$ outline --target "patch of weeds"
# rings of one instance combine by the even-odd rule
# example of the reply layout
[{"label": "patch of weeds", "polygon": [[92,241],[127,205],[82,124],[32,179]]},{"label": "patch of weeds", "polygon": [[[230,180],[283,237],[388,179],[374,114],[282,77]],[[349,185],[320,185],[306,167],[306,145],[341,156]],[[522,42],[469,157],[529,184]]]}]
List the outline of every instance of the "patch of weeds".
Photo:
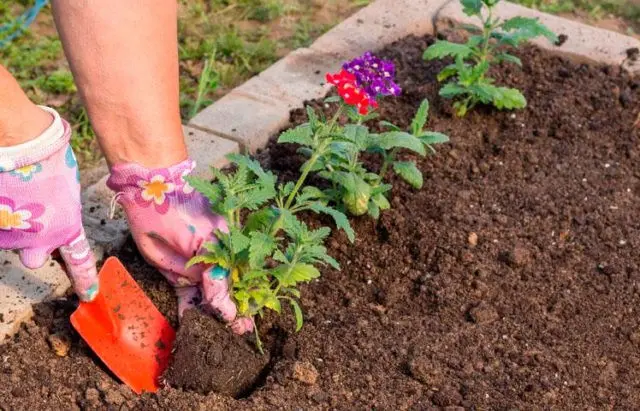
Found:
[{"label": "patch of weeds", "polygon": [[321,24],[313,23],[308,17],[302,17],[295,25],[294,32],[290,42],[292,48],[308,47],[313,43],[314,39],[325,33],[327,31],[334,25],[330,24]]},{"label": "patch of weeds", "polygon": [[59,69],[46,76],[42,76],[36,79],[35,84],[41,89],[46,92],[57,94],[71,94],[77,91],[72,74],[69,70],[63,69]]}]

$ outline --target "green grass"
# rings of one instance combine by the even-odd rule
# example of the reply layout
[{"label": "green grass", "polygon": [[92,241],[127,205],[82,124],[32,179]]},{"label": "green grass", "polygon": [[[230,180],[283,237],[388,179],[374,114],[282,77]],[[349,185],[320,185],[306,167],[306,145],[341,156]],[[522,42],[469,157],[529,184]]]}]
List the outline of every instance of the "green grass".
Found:
[{"label": "green grass", "polygon": [[511,0],[515,3],[518,3],[528,7],[535,8],[545,12],[552,13],[586,12],[592,19],[600,19],[605,17],[611,15],[625,19],[634,24],[640,24],[640,6],[633,4],[626,0]]}]

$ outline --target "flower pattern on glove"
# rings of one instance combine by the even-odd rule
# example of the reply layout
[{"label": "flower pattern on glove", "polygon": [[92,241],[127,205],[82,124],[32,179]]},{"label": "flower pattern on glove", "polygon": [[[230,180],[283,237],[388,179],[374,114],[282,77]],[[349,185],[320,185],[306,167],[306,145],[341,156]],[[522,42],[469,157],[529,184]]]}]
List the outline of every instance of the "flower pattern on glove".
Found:
[{"label": "flower pattern on glove", "polygon": [[154,204],[156,211],[164,215],[169,209],[168,197],[176,191],[176,185],[171,180],[170,176],[163,170],[157,170],[144,177],[140,176],[132,176],[128,179],[130,184],[134,184],[140,188],[135,195],[135,200],[140,206],[145,207]]},{"label": "flower pattern on glove", "polygon": [[25,182],[32,180],[33,176],[38,173],[42,171],[42,165],[39,163],[35,163],[33,164],[24,166],[11,171],[9,175],[15,176],[19,178]]},{"label": "flower pattern on glove", "polygon": [[24,205],[20,207],[16,207],[15,203],[10,198],[4,197],[0,197],[0,230],[8,231],[13,230],[19,230],[27,232],[39,232],[44,227],[41,223],[35,220],[44,214],[45,209],[42,205],[33,203]]}]

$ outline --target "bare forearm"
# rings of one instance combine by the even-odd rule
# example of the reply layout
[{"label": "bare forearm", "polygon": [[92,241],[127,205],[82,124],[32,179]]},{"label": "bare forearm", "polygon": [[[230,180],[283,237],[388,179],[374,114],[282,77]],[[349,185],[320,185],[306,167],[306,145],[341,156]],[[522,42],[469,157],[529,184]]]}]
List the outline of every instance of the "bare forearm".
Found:
[{"label": "bare forearm", "polygon": [[107,2],[100,0],[53,0],[52,5],[57,26],[77,84],[102,148],[110,164],[136,162],[148,167],[164,167],[185,159],[186,155],[179,111],[179,78],[177,36],[177,4],[175,0],[114,0]]}]

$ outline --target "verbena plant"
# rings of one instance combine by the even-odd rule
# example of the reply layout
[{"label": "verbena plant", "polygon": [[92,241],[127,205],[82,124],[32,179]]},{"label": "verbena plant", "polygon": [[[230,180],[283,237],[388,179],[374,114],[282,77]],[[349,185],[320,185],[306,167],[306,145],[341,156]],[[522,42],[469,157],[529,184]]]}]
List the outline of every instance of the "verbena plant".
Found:
[{"label": "verbena plant", "polygon": [[[190,260],[189,265],[201,263],[219,266],[231,275],[231,293],[238,310],[238,316],[253,319],[256,315],[262,316],[266,308],[281,313],[281,302],[289,303],[295,316],[296,331],[302,327],[303,317],[298,300],[300,296],[298,284],[320,277],[317,264],[327,264],[339,270],[337,261],[329,256],[323,244],[330,231],[326,226],[312,231],[296,217],[296,213],[308,210],[330,214],[353,242],[354,234],[345,215],[328,207],[318,198],[322,196],[320,190],[311,186],[302,187],[307,176],[302,176],[296,183],[276,184],[276,175],[262,169],[258,162],[245,156],[233,154],[226,157],[237,167],[234,172],[226,173],[213,168],[214,182],[194,178],[187,178],[190,184],[209,199],[213,211],[226,219],[229,232],[215,232],[218,241],[203,244],[205,251]],[[255,327],[258,350],[262,351],[262,343]]]},{"label": "verbena plant", "polygon": [[491,65],[503,62],[507,62],[522,65],[519,58],[505,51],[505,47],[512,47],[516,48],[526,41],[542,36],[555,43],[558,39],[554,33],[536,19],[517,16],[507,20],[502,20],[493,16],[494,7],[501,0],[460,0],[465,14],[478,17],[482,23],[482,30],[472,26],[464,26],[472,34],[465,45],[441,40],[437,41],[425,51],[424,58],[429,60],[453,57],[455,62],[442,70],[438,76],[438,81],[452,80],[440,89],[440,96],[455,99],[454,106],[457,115],[462,117],[478,103],[494,105],[497,109],[520,109],[526,107],[526,98],[519,90],[495,85],[494,80],[487,75]]},{"label": "verbena plant", "polygon": [[[324,199],[350,214],[357,216],[367,214],[377,219],[381,211],[391,207],[386,194],[392,187],[384,182],[390,167],[402,178],[416,188],[422,188],[423,178],[415,163],[411,161],[396,161],[401,148],[425,156],[428,150],[433,150],[432,145],[449,141],[445,134],[424,131],[428,113],[428,102],[423,102],[408,133],[387,122],[380,123],[390,131],[379,133],[372,133],[365,123],[376,118],[377,99],[381,96],[397,96],[401,90],[394,81],[395,68],[392,62],[382,60],[368,53],[344,64],[343,69],[338,73],[327,75],[327,80],[337,88],[339,96],[328,98],[325,103],[340,103],[335,114],[330,120],[316,114],[311,108],[307,108],[308,122],[286,132],[280,136],[279,142],[296,143],[303,147],[299,151],[309,157],[302,170],[313,171],[330,183],[330,187],[323,190]],[[382,156],[383,163],[378,173],[367,170],[361,159],[361,155],[366,152],[376,153]],[[337,120],[344,113],[350,121],[347,125],[340,125]]]}]

